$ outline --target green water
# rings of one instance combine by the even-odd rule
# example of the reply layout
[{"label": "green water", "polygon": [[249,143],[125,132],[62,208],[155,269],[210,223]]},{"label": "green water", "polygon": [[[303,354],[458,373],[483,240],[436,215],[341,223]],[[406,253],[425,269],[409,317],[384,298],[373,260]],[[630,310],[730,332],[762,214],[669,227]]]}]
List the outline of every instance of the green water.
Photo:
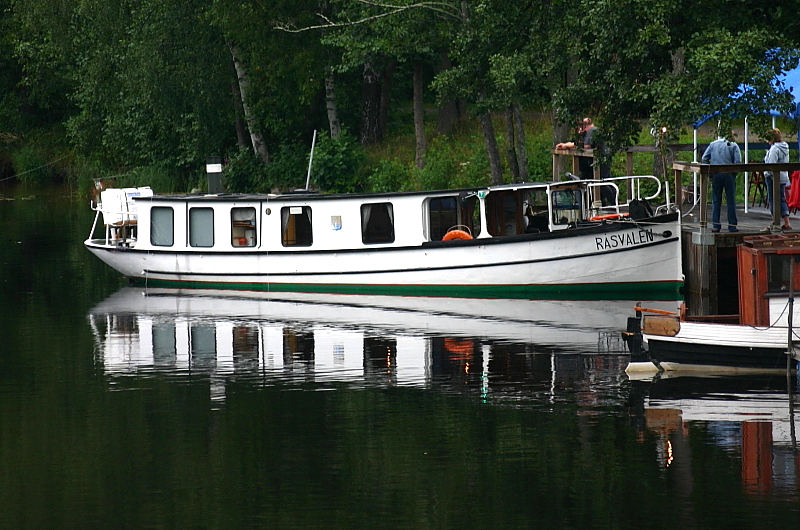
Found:
[{"label": "green water", "polygon": [[[0,528],[231,528],[453,529],[590,528],[795,528],[800,512],[800,478],[791,442],[785,379],[780,376],[712,381],[699,379],[630,382],[624,372],[627,359],[614,348],[587,342],[564,348],[559,337],[534,343],[483,335],[448,337],[417,324],[380,325],[347,306],[265,305],[278,315],[220,315],[222,302],[212,299],[209,310],[197,297],[163,298],[182,312],[108,311],[92,319],[87,315],[128,284],[82,248],[93,219],[86,199],[71,197],[65,190],[2,190],[12,200],[0,202]],[[749,405],[769,408],[773,419],[744,423]],[[722,421],[701,417],[704,404],[728,410]],[[679,402],[687,419],[683,421],[675,411]],[[320,324],[322,312],[337,314]],[[319,353],[330,343],[330,359]]]}]

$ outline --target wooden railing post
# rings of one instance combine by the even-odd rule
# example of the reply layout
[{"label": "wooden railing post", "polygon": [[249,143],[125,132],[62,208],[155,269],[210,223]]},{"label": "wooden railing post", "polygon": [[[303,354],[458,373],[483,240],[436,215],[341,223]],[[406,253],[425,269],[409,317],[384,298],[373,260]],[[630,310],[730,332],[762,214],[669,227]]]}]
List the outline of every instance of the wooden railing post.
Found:
[{"label": "wooden railing post", "polygon": [[699,226],[701,235],[707,234],[708,228],[708,214],[707,203],[710,167],[707,163],[700,166],[700,180],[699,184],[700,192],[700,199],[699,203],[700,207],[700,217]]},{"label": "wooden railing post", "polygon": [[682,172],[683,170],[677,169],[673,169],[674,179],[674,201],[679,210],[683,202]]}]

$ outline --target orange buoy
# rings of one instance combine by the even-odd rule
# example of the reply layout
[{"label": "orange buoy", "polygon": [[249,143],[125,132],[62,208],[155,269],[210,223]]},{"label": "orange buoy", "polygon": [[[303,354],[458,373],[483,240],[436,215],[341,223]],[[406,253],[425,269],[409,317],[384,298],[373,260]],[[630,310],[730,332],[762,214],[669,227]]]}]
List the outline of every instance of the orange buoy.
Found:
[{"label": "orange buoy", "polygon": [[471,235],[467,232],[459,229],[449,230],[442,238],[442,241],[448,241],[456,239],[466,240],[473,239]]},{"label": "orange buoy", "polygon": [[588,219],[591,221],[606,220],[615,219],[619,219],[622,215],[623,214],[616,213],[613,213],[609,214],[605,214],[594,216]]}]

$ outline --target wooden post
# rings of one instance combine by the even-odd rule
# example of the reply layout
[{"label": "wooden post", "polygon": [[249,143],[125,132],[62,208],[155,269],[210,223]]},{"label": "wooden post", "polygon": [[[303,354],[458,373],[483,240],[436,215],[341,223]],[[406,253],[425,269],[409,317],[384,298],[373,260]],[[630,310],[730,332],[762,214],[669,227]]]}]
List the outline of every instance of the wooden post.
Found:
[{"label": "wooden post", "polygon": [[780,185],[780,171],[772,171],[772,194],[771,192],[772,200],[772,224],[770,228],[770,232],[780,232],[782,224],[781,214]]},{"label": "wooden post", "polygon": [[700,207],[700,219],[699,223],[700,233],[703,234],[707,233],[708,218],[707,203],[708,190],[710,166],[706,164],[702,164],[700,170],[700,181],[699,185],[700,189],[700,199],[699,203]]},{"label": "wooden post", "polygon": [[674,201],[677,207],[680,209],[683,202],[682,174],[682,171],[678,169],[673,169],[674,179]]},{"label": "wooden post", "polygon": [[552,181],[559,181],[560,179],[561,166],[562,158],[554,152],[552,154],[553,166]]}]

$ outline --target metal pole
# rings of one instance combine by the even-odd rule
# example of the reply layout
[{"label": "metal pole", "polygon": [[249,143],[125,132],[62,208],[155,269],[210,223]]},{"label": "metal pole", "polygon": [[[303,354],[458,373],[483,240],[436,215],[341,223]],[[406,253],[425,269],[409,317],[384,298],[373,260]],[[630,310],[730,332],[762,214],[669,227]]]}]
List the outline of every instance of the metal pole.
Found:
[{"label": "metal pole", "polygon": [[309,187],[312,164],[315,144],[316,136],[316,130],[314,130],[313,133],[311,150],[309,160],[307,175],[307,179],[305,189],[307,191]]},{"label": "metal pole", "polygon": [[[744,162],[746,165],[749,161],[749,123],[746,116],[744,119]],[[749,179],[750,173],[747,171],[744,172],[744,212],[748,214],[749,192]]]},{"label": "metal pole", "polygon": [[796,437],[794,417],[794,410],[791,372],[792,374],[793,349],[792,344],[793,340],[793,286],[794,278],[795,256],[789,256],[790,271],[789,272],[789,291],[788,326],[787,368],[786,374],[787,380],[787,389],[789,401],[790,432],[793,452],[796,452]]}]

